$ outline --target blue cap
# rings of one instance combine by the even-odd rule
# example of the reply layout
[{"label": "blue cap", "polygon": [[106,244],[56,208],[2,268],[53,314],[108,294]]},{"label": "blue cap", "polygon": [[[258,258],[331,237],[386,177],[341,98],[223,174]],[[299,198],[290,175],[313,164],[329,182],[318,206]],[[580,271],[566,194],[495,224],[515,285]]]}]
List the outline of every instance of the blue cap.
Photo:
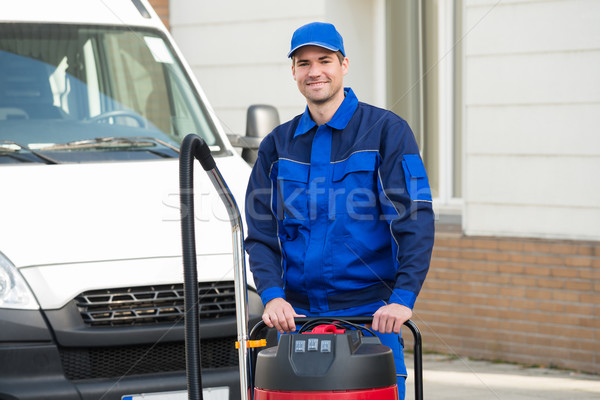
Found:
[{"label": "blue cap", "polygon": [[314,22],[305,25],[297,29],[294,33],[291,42],[291,49],[287,56],[290,57],[298,48],[309,45],[319,46],[334,52],[339,51],[345,56],[346,56],[343,44],[343,40],[341,36],[333,25],[329,23]]}]

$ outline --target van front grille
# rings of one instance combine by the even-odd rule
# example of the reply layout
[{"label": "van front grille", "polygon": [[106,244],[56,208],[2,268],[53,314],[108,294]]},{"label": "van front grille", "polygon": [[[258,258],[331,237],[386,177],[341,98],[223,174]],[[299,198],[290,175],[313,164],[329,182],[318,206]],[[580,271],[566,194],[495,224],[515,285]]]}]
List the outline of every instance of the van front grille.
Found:
[{"label": "van front grille", "polygon": [[[135,326],[152,324],[182,322],[184,318],[184,303],[183,284],[165,285],[95,290],[84,292],[75,298],[76,303],[85,324],[89,326]],[[235,316],[235,306],[234,285],[233,281],[225,281],[221,282],[199,282],[199,314],[201,319],[214,319]]]}]

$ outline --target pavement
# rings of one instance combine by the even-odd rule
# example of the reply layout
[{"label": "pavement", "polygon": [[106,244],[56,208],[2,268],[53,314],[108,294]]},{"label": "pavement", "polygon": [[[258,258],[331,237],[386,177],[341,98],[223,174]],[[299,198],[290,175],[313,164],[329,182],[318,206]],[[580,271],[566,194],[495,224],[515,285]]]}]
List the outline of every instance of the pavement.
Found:
[{"label": "pavement", "polygon": [[[521,365],[483,361],[452,357],[447,355],[425,354],[423,358],[423,389],[424,399],[431,400],[479,400],[483,399],[498,400],[600,400],[600,376],[556,369],[526,367]],[[406,400],[415,400],[414,389],[413,370],[409,367],[408,374]],[[407,367],[413,365],[412,354],[405,354]]]}]

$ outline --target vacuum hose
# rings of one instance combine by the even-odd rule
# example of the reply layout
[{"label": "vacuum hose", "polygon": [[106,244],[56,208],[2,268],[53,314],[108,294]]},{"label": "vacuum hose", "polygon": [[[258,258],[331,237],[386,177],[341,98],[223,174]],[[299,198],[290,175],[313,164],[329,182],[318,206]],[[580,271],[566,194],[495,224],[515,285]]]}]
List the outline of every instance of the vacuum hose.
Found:
[{"label": "vacuum hose", "polygon": [[[199,303],[198,284],[196,261],[193,186],[193,162],[195,157],[202,161],[207,159],[204,149],[208,149],[208,157],[210,152],[201,138],[189,135],[184,138],[180,151],[179,173],[180,183],[180,203],[184,274],[184,307],[186,312],[185,317],[185,343],[188,398],[192,400],[202,400],[201,365],[199,323],[199,312],[198,307]],[[210,167],[210,161],[205,161]]]},{"label": "vacuum hose", "polygon": [[193,179],[193,163],[195,158],[199,161],[211,180],[227,210],[232,229],[237,332],[241,395],[241,400],[246,400],[248,396],[248,324],[246,274],[243,240],[243,231],[241,217],[237,204],[219,171],[207,145],[202,138],[194,134],[189,134],[183,140],[180,150],[179,175],[180,181],[180,203],[184,277],[185,338],[186,364],[188,395],[189,400],[202,400],[201,363],[199,324],[199,302],[197,268],[196,258]]}]

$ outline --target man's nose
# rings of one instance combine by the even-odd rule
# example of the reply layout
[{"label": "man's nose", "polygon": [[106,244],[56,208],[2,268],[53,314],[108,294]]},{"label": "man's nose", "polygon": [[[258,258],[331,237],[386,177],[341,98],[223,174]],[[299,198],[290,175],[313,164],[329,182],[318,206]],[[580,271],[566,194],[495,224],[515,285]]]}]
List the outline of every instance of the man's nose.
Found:
[{"label": "man's nose", "polygon": [[320,75],[321,74],[321,70],[319,65],[315,63],[310,66],[309,72],[309,76],[311,77],[315,77]]}]

